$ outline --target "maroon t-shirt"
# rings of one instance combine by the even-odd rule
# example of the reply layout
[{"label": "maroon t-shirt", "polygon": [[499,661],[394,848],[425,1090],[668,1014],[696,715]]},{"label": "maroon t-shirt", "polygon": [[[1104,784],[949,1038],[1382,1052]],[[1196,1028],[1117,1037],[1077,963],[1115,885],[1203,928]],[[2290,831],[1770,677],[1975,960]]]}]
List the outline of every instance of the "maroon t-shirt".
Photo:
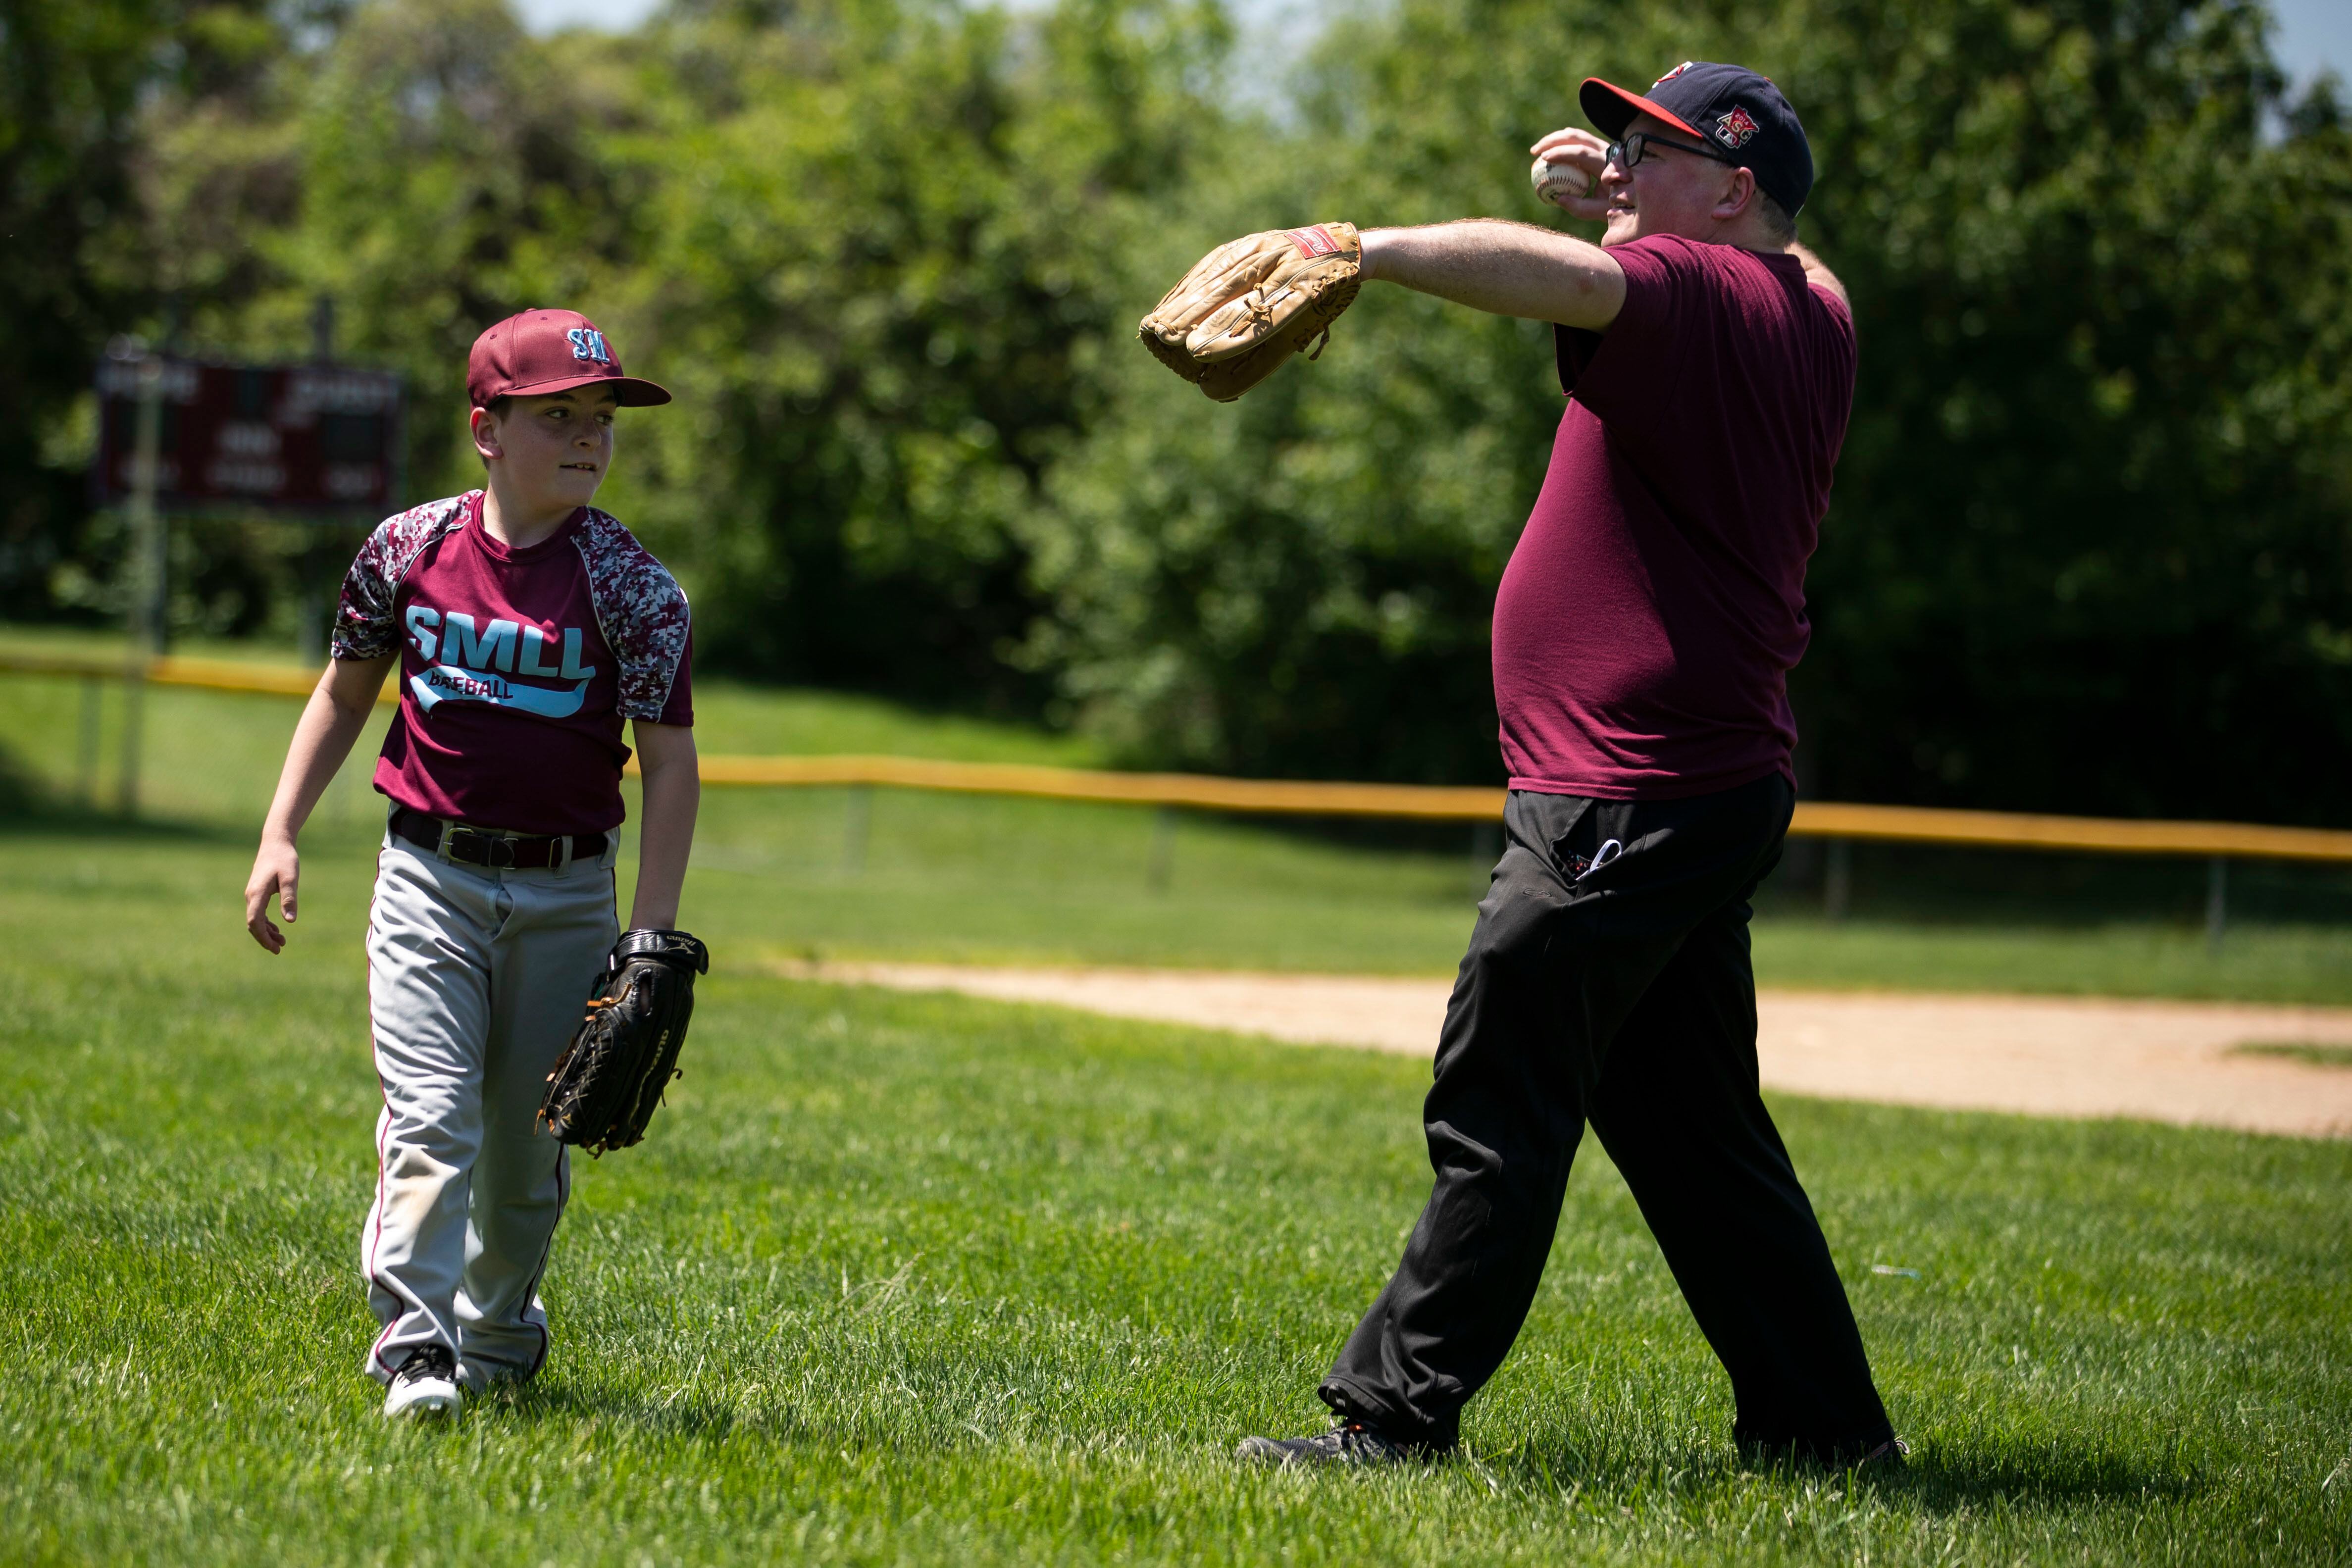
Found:
[{"label": "maroon t-shirt", "polygon": [[1543,488],[1498,586],[1491,650],[1503,755],[1512,789],[1622,800],[1681,798],[1732,788],[1788,767],[1795,733],[1785,682],[1810,639],[1802,584],[1851,409],[1856,357],[1851,314],[1834,296],[1809,286],[1795,257],[1654,235],[1612,249],[1626,277],[1623,309],[1603,334],[1558,329],[1559,377],[1570,398]]},{"label": "maroon t-shirt", "polygon": [[690,625],[686,598],[667,571],[609,514],[583,507],[545,541],[514,549],[491,538],[480,524],[481,491],[415,507],[379,525],[347,574],[337,614],[333,657],[361,660],[400,651],[400,702],[374,774],[375,788],[396,802],[441,818],[530,834],[606,832],[623,821],[624,719],[690,726]]}]

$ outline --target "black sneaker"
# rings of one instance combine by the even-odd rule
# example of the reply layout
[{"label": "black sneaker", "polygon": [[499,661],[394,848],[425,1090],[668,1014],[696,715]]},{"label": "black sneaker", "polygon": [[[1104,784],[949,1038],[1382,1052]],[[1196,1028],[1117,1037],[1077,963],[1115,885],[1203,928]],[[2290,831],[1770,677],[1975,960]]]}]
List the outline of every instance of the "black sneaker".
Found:
[{"label": "black sneaker", "polygon": [[1407,1443],[1389,1437],[1359,1421],[1342,1417],[1325,1433],[1287,1439],[1252,1436],[1238,1445],[1235,1458],[1286,1468],[1296,1464],[1375,1467],[1411,1462],[1426,1462],[1438,1453],[1425,1446]]},{"label": "black sneaker", "polygon": [[410,1352],[395,1374],[385,1396],[384,1413],[387,1417],[414,1414],[457,1413],[463,1396],[457,1380],[455,1356],[446,1345],[427,1344]]}]

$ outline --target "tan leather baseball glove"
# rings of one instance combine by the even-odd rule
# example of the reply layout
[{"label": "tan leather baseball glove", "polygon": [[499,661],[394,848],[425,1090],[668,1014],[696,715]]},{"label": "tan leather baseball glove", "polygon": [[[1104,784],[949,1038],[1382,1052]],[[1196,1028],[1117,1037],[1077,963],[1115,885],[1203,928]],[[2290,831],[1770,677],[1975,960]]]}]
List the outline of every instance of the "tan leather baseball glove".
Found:
[{"label": "tan leather baseball glove", "polygon": [[1234,402],[1311,343],[1318,357],[1332,323],[1355,298],[1360,287],[1361,246],[1354,225],[1331,221],[1294,230],[1260,232],[1229,242],[1197,262],[1139,325],[1139,337],[1157,358],[1216,402]]}]

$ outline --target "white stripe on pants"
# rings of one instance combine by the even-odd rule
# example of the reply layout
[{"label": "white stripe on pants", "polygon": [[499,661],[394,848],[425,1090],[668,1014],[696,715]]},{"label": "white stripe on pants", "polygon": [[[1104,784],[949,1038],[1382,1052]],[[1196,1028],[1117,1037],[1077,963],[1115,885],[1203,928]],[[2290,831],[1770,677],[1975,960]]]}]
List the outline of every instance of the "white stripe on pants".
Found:
[{"label": "white stripe on pants", "polygon": [[488,870],[448,862],[387,834],[381,854],[368,939],[370,1009],[383,1109],[378,1124],[378,1189],[362,1235],[362,1260],[372,1308],[383,1326],[368,1356],[368,1371],[386,1381],[412,1349],[434,1343],[452,1348],[471,1383],[535,1374],[547,1354],[546,1316],[536,1291],[570,1186],[564,1148],[535,1123],[549,1071],[581,1018],[589,987],[617,936],[613,869],[617,833],[600,860],[555,870]]}]

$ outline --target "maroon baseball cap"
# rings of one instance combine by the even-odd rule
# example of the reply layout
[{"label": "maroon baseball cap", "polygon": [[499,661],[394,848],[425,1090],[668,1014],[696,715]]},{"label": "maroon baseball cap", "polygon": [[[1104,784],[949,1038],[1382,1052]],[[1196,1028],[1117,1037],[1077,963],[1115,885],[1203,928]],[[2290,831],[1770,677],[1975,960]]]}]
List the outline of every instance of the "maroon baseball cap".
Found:
[{"label": "maroon baseball cap", "polygon": [[604,334],[584,315],[563,309],[534,308],[516,314],[488,328],[475,341],[468,359],[467,391],[474,407],[484,407],[499,396],[543,395],[600,382],[611,382],[622,406],[651,406],[669,403],[672,394],[654,382],[625,375]]}]

